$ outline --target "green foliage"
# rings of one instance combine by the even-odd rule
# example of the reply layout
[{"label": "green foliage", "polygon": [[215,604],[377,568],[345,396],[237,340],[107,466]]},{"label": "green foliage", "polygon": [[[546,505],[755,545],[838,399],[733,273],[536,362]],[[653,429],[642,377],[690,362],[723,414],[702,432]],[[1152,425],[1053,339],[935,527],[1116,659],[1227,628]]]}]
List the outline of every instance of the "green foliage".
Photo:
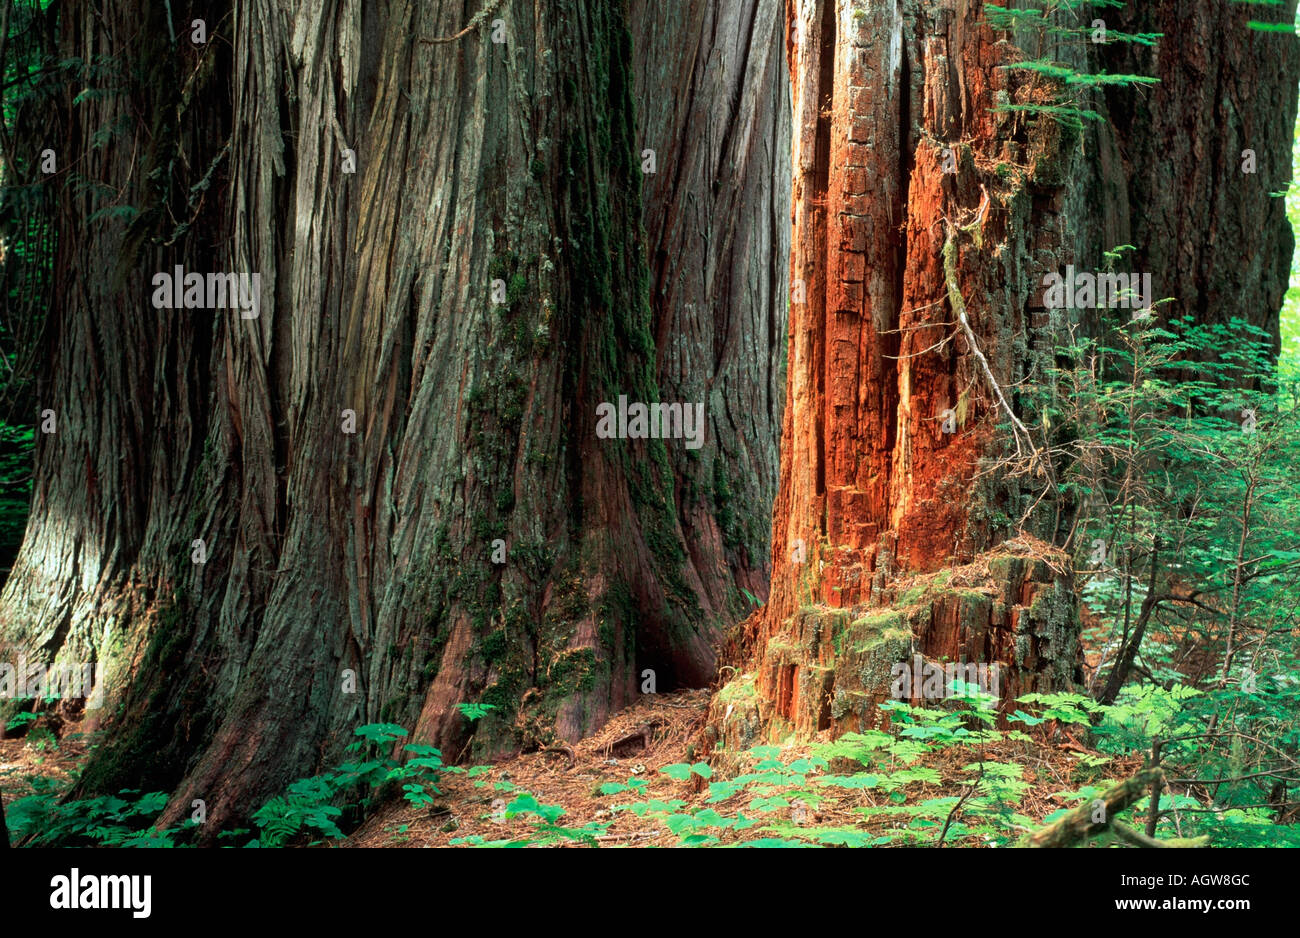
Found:
[{"label": "green foliage", "polygon": [[354,758],[321,775],[294,781],[284,794],[273,798],[255,812],[251,818],[260,833],[246,846],[279,847],[308,837],[311,844],[320,843],[322,838],[341,839],[346,835],[340,824],[348,810],[363,813],[387,790],[400,784],[404,799],[417,808],[430,807],[439,791],[434,782],[441,773],[465,771],[443,765],[440,749],[420,744],[408,744],[401,748],[410,755],[402,762],[381,752],[394,746],[408,732],[397,724],[380,723],[361,726],[355,730],[356,740],[346,748]]},{"label": "green foliage", "polygon": [[[687,812],[684,800],[649,799],[613,805],[611,810],[657,820],[685,846],[731,845],[770,848],[805,846],[877,846],[894,843],[931,844],[942,834],[951,841],[1008,843],[1033,824],[1014,809],[1029,786],[1018,764],[978,761],[963,767],[971,789],[960,807],[961,820],[951,824],[948,817],[958,809],[958,798],[925,798],[924,791],[945,781],[936,767],[920,763],[926,755],[950,748],[980,751],[983,744],[1004,738],[1002,733],[990,727],[995,718],[994,700],[972,688],[958,688],[965,693],[947,703],[952,709],[926,709],[895,702],[885,705],[893,729],[844,734],[838,740],[814,746],[812,755],[783,762],[778,746],[758,746],[744,753],[749,768],[732,778],[709,782],[705,808]],[[877,801],[873,807],[855,808],[864,826],[809,824],[807,814],[843,797],[865,794]],[[1057,709],[1065,717],[1080,712],[1084,699],[1076,694],[1024,701],[1032,709]],[[660,770],[669,777],[684,781],[693,774],[711,778],[700,768],[680,763]],[[628,784],[608,783],[598,790],[605,796],[644,789],[642,780],[630,779]],[[872,771],[831,774],[831,761],[856,763]],[[744,809],[729,811],[723,807],[741,797],[748,799]]]},{"label": "green foliage", "polygon": [[[831,742],[816,745],[811,756],[784,761],[777,746],[758,746],[742,754],[750,765],[733,778],[710,781],[706,807],[691,811],[683,800],[650,798],[612,805],[610,809],[657,821],[684,846],[741,846],[756,847],[928,845],[1009,846],[1042,823],[1026,815],[1019,805],[1033,785],[1021,761],[984,757],[987,745],[1029,739],[1022,731],[994,729],[994,702],[968,688],[968,696],[945,702],[945,709],[920,708],[897,703],[886,705],[891,728],[846,734]],[[1151,733],[1177,729],[1187,703],[1206,696],[1184,686],[1130,694],[1109,708],[1079,693],[1030,693],[1017,698],[1016,721],[1050,732],[1067,725],[1084,734],[1095,725],[1107,750],[1129,752],[1150,745]],[[1259,810],[1231,807],[1206,815],[1204,800],[1181,793],[1166,795],[1162,807],[1179,815],[1177,830],[1171,821],[1162,822],[1157,836],[1211,834],[1216,844],[1290,843],[1291,835],[1273,830]],[[1055,794],[1068,805],[1095,797],[1122,777],[1098,780]],[[847,797],[870,803],[849,809],[859,823],[843,824],[844,807],[831,811],[835,823],[815,823],[809,815]],[[971,754],[954,777],[946,777],[928,758],[947,750]],[[598,795],[643,794],[647,782],[631,777],[627,783],[605,783]],[[1090,756],[1079,759],[1079,773],[1094,777],[1107,758]],[[693,768],[683,763],[660,770],[674,779],[688,780]],[[831,762],[859,764],[865,771],[829,772]],[[934,793],[938,786],[958,782],[960,795]]]},{"label": "green foliage", "polygon": [[[1071,340],[1057,348],[1058,366],[1022,396],[1031,425],[1042,428],[1043,445],[1033,459],[1050,458],[1057,487],[1044,490],[1039,511],[1076,519],[1063,539],[1084,575],[1082,598],[1104,625],[1088,637],[1107,649],[1107,662],[1115,659],[1145,607],[1151,620],[1139,650],[1149,678],[1164,683],[1181,680],[1188,641],[1222,656],[1218,683],[1226,684],[1249,650],[1252,659],[1292,658],[1294,649],[1264,638],[1268,625],[1297,615],[1296,590],[1300,583],[1300,505],[1293,481],[1293,467],[1300,456],[1300,413],[1266,333],[1239,320],[1205,324],[1178,317],[1164,326],[1139,320],[1113,325],[1099,337]],[[1029,467],[1016,465],[1012,473],[1028,474]],[[1194,674],[1193,683],[1212,675]]]},{"label": "green foliage", "polygon": [[168,797],[165,792],[142,793],[125,789],[114,796],[104,796],[60,802],[60,787],[49,778],[37,776],[32,779],[33,794],[13,800],[6,807],[6,818],[12,841],[17,842],[27,837],[31,846],[175,847],[178,833],[193,826],[189,820],[179,827],[158,830],[152,825],[167,803]]},{"label": "green foliage", "polygon": [[50,113],[73,82],[86,86],[104,80],[109,65],[102,59],[60,58],[50,39],[58,34],[51,21],[59,11],[50,9],[49,0],[8,0],[7,32],[0,72],[4,150],[0,168],[0,306],[5,312],[0,318],[0,569],[11,566],[21,542],[27,519],[35,445],[33,424],[37,418],[36,377],[41,371],[45,350],[40,341],[53,291],[56,244],[54,217],[58,188],[41,171],[42,152],[49,144]]},{"label": "green foliage", "polygon": [[289,840],[306,830],[315,830],[327,837],[342,838],[344,834],[335,821],[343,814],[342,809],[326,803],[334,794],[334,789],[325,776],[297,780],[290,785],[285,795],[274,797],[253,814],[253,821],[261,833],[257,840],[251,841],[247,846],[282,846]]},{"label": "green foliage", "polygon": [[1248,20],[1247,27],[1252,30],[1263,32],[1277,32],[1295,35],[1295,28],[1293,24],[1287,23],[1272,23],[1254,20]]},{"label": "green foliage", "polygon": [[575,842],[588,846],[598,846],[597,837],[607,829],[609,823],[589,822],[579,827],[567,827],[559,823],[565,812],[562,806],[541,804],[532,793],[521,791],[502,811],[497,820],[503,823],[519,818],[531,818],[534,822],[526,836],[491,840],[480,835],[476,835],[450,840],[451,845],[498,847],[522,847],[551,844],[567,841]]},{"label": "green foliage", "polygon": [[693,773],[707,779],[711,777],[712,773],[711,767],[706,763],[698,762],[692,765],[684,763],[670,765],[660,769],[660,772],[677,781],[685,781]]},{"label": "green foliage", "polygon": [[[1155,78],[1137,75],[1097,73],[1081,73],[1073,69],[1045,60],[1033,60],[1002,66],[1008,70],[1029,71],[1042,76],[1054,79],[1068,86],[1081,86],[1087,88],[1096,88],[1114,85],[1155,84],[1160,80]],[[1090,113],[1091,117],[1100,120],[1101,116]]]},{"label": "green foliage", "polygon": [[1077,724],[1086,726],[1091,723],[1091,714],[1103,709],[1100,705],[1088,698],[1078,694],[1066,693],[1054,693],[1050,694],[1030,693],[1017,698],[1017,703],[1036,704],[1043,708],[1039,715],[1032,717],[1028,716],[1020,709],[1016,710],[1017,720],[1031,726],[1050,720],[1055,720],[1064,724]]},{"label": "green foliage", "polygon": [[32,483],[32,466],[34,455],[34,428],[30,426],[12,426],[0,423],[0,556],[7,565],[16,554],[25,530]]},{"label": "green foliage", "polygon": [[[1253,31],[1269,33],[1283,33],[1296,34],[1296,24],[1292,22],[1271,22],[1252,19],[1246,21],[1246,27]],[[1256,7],[1271,7],[1280,8],[1285,12],[1285,4],[1280,0],[1232,0],[1237,4]]]},{"label": "green foliage", "polygon": [[13,730],[36,721],[40,718],[40,714],[28,711],[23,711],[15,714],[6,722],[6,730]]},{"label": "green foliage", "polygon": [[480,719],[485,716],[491,711],[498,708],[493,704],[471,703],[462,703],[457,705],[462,714],[472,722]]},{"label": "green foliage", "polygon": [[[1027,90],[1030,100],[1000,103],[991,110],[1006,113],[1024,113],[1051,118],[1064,125],[1080,131],[1086,121],[1103,121],[1104,117],[1086,104],[1092,91],[1108,87],[1130,88],[1158,83],[1158,79],[1149,76],[1081,70],[1063,59],[1067,56],[1087,62],[1091,51],[1116,42],[1152,47],[1161,36],[1155,33],[1127,33],[1106,27],[1104,34],[1092,26],[1096,11],[1109,6],[1122,7],[1120,2],[1083,3],[1078,0],[1044,0],[1040,7],[1013,9],[989,3],[984,4],[985,21],[991,29],[1009,34],[1008,44],[1026,58],[1001,66],[1005,70],[1029,73],[1034,79]],[[1044,101],[1037,89],[1043,85],[1052,90],[1053,101]]]},{"label": "green foliage", "polygon": [[[1027,425],[1038,428],[1042,443],[1032,458],[1051,460],[1053,483],[1042,490],[1037,519],[1073,554],[1081,579],[1081,597],[1095,621],[1084,640],[1103,653],[1092,688],[1113,706],[1052,703],[1038,714],[1015,713],[1012,719],[1032,728],[1040,718],[1091,724],[1104,754],[1149,754],[1156,742],[1180,797],[1192,797],[1196,810],[1172,800],[1159,832],[1209,833],[1217,846],[1259,841],[1277,834],[1260,834],[1260,824],[1294,810],[1293,779],[1299,776],[1296,686],[1300,686],[1300,652],[1294,630],[1300,619],[1300,497],[1293,468],[1300,463],[1300,369],[1285,337],[1279,360],[1268,332],[1234,318],[1222,323],[1176,317],[1162,324],[1154,317],[1107,323],[1099,334],[1080,338],[1071,328],[1042,380],[1021,390]],[[1009,460],[1010,475],[1034,476],[1029,463]],[[1242,810],[1242,824],[1220,824],[1224,810]],[[1122,248],[1107,253],[1114,263]]]}]

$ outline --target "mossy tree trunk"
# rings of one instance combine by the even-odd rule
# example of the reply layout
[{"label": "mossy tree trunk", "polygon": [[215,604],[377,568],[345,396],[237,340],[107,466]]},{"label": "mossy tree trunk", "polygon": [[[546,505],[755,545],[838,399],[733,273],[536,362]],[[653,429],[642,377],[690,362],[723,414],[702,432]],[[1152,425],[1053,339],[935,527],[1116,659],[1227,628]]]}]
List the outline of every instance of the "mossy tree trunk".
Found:
[{"label": "mossy tree trunk", "polygon": [[[864,5],[843,0],[789,2],[787,16],[793,107],[792,301],[779,493],[774,514],[771,599],[748,623],[735,681],[715,700],[712,724],[728,748],[762,739],[861,728],[879,719],[876,706],[891,695],[891,667],[918,652],[931,660],[1002,665],[1004,703],[1029,689],[1067,689],[1079,675],[1078,624],[1069,559],[1056,549],[1051,513],[1026,514],[1047,476],[1012,482],[980,470],[1014,446],[1007,408],[1020,414],[1016,388],[1052,361],[1064,314],[1045,309],[1043,277],[1066,268],[1099,269],[1105,250],[1134,244],[1125,266],[1153,273],[1161,318],[1187,312],[1202,320],[1237,316],[1275,331],[1292,243],[1280,200],[1269,196],[1288,180],[1298,65],[1293,40],[1247,30],[1248,7],[1205,2],[1140,4],[1138,15],[1098,11],[1112,31],[1165,33],[1156,50],[1126,43],[1055,42],[1029,49],[1024,36],[991,30],[982,4],[966,0]],[[1057,104],[1063,89],[1028,72],[999,67],[1039,55],[1080,71],[1155,75],[1160,84],[1085,95],[1079,102],[1102,116],[1077,127],[1012,107]],[[1243,174],[1240,149],[1257,153],[1258,173]]]},{"label": "mossy tree trunk", "polygon": [[[29,534],[0,601],[0,647],[61,660],[107,664],[106,744],[86,767],[84,789],[164,788],[175,793],[163,823],[187,816],[193,799],[207,802],[207,837],[337,754],[358,723],[394,720],[456,756],[490,757],[589,732],[638,695],[648,668],[660,691],[705,683],[714,671],[713,641],[746,607],[739,586],[763,594],[780,417],[789,125],[779,3],[756,0],[659,5],[600,0],[458,4],[327,2],[170,6],[113,0],[103,5],[66,4],[60,40],[67,55],[109,53],[115,85],[86,105],[67,100],[63,163],[140,216],[88,225],[95,204],[68,185],[58,215],[62,245],[43,397],[58,414],[58,432],[42,438]],[[261,312],[152,309],[150,277],[174,269],[260,273]],[[598,439],[596,405],[619,399],[705,404],[704,446],[688,450],[683,439]],[[472,726],[455,705],[476,700],[498,708]],[[208,43],[194,45],[188,24],[205,18]],[[644,150],[655,150],[656,174],[643,178]],[[718,134],[696,140],[701,120]]]}]

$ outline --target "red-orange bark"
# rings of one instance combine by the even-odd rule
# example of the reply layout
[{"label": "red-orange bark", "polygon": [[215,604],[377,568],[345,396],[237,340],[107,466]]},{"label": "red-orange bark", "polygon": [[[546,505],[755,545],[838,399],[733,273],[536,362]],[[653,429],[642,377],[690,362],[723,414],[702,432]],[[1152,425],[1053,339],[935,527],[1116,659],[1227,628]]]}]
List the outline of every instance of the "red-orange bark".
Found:
[{"label": "red-orange bark", "polygon": [[[1014,482],[980,470],[1012,444],[998,390],[1015,409],[1015,387],[1050,362],[1061,319],[1043,308],[1042,277],[1069,263],[1099,263],[1101,252],[1144,233],[1135,264],[1182,291],[1177,307],[1205,317],[1207,283],[1189,275],[1196,252],[1177,256],[1142,219],[1147,208],[1189,212],[1188,201],[1169,194],[1152,207],[1151,172],[1174,173],[1195,189],[1211,170],[1180,145],[1181,168],[1129,166],[1122,154],[1154,147],[1153,128],[1185,120],[1202,132],[1205,110],[1153,52],[1061,47],[1046,50],[1086,71],[1158,73],[1159,120],[1139,121],[1148,100],[1129,89],[1086,102],[1108,118],[1076,132],[1046,116],[1030,117],[998,105],[1051,102],[1061,90],[1027,73],[999,68],[1020,54],[985,22],[982,5],[965,1],[864,9],[839,0],[787,4],[787,42],[794,107],[790,333],[779,492],[774,512],[770,603],[748,621],[737,680],[746,690],[721,694],[714,711],[729,746],[765,735],[860,727],[889,689],[880,683],[890,662],[914,649],[931,658],[1003,664],[1003,703],[1027,689],[1069,687],[1078,674],[1077,617],[1069,564],[1052,546],[1051,518],[1023,518],[1046,477]],[[1245,134],[1278,161],[1289,153],[1289,119],[1245,98],[1218,120],[1233,140]],[[1296,58],[1288,48],[1263,46],[1237,15],[1206,9],[1233,37],[1217,68],[1225,74],[1247,50],[1293,76]],[[1243,188],[1264,226],[1242,235],[1270,259],[1291,238],[1263,186]],[[1249,272],[1237,315],[1266,321],[1285,281],[1272,263]],[[1213,254],[1218,198],[1207,198],[1189,240]],[[1178,14],[1159,4],[1120,28],[1170,31]],[[945,272],[944,245],[955,238],[954,278],[971,330],[960,327]],[[1270,95],[1295,95],[1276,74],[1255,68],[1246,81]],[[956,572],[900,597],[899,583],[946,568]],[[988,362],[992,381],[980,364],[971,337]]]}]

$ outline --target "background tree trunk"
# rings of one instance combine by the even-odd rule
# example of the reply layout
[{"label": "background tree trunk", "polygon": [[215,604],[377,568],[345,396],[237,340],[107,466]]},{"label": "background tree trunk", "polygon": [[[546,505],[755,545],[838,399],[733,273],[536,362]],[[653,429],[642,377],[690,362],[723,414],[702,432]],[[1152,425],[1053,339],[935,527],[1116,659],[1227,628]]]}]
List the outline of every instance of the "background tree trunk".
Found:
[{"label": "background tree trunk", "polygon": [[[738,587],[763,594],[781,393],[788,118],[779,5],[769,1],[625,6],[616,0],[490,1],[486,4],[237,3],[232,9],[172,4],[177,37],[156,5],[113,0],[99,13],[72,3],[61,25],[69,54],[108,48],[121,88],[74,108],[64,163],[141,213],[132,224],[85,225],[94,205],[70,199],[60,206],[61,290],[54,303],[45,394],[59,415],[58,433],[42,440],[30,530],[0,602],[0,645],[54,659],[108,664],[107,743],[86,767],[82,789],[161,788],[176,792],[162,822],[183,818],[201,798],[213,833],[336,754],[358,724],[382,720],[414,725],[416,738],[480,759],[590,732],[639,693],[646,668],[662,691],[711,679],[714,639],[746,606]],[[624,393],[632,401],[704,402],[709,419],[703,448],[686,451],[681,440],[597,439],[595,407]],[[150,276],[180,263],[188,271],[260,272],[261,314],[150,308]],[[497,706],[473,727],[454,705],[466,700]],[[194,46],[186,24],[205,17],[209,42]],[[642,182],[643,149],[657,149],[657,174]],[[90,146],[103,127],[120,128],[107,146]],[[193,540],[204,540],[206,563],[191,563]],[[506,542],[506,563],[491,562],[495,539]],[[492,303],[492,281],[505,282],[505,302]]]},{"label": "background tree trunk", "polygon": [[[773,576],[770,603],[747,623],[746,642],[735,654],[738,673],[714,700],[711,724],[726,748],[745,748],[760,739],[863,728],[877,719],[876,706],[890,696],[891,666],[913,656],[1004,666],[1003,703],[1030,689],[1064,689],[1079,678],[1078,624],[1068,557],[1049,546],[1056,532],[1039,517],[1021,534],[1016,525],[1048,480],[1031,478],[1023,487],[979,472],[982,459],[1001,456],[1012,443],[995,393],[975,354],[978,348],[1014,410],[1016,386],[1051,361],[1063,314],[1044,309],[1043,277],[1068,265],[1098,270],[1105,250],[1131,243],[1126,269],[1152,272],[1161,318],[1188,312],[1202,321],[1236,316],[1277,332],[1277,312],[1286,286],[1292,240],[1281,200],[1269,196],[1288,181],[1298,70],[1293,40],[1246,29],[1247,7],[1204,2],[1140,4],[1138,14],[1098,13],[1112,30],[1162,32],[1174,55],[1124,43],[1022,50],[987,25],[983,5],[965,0],[896,5],[807,0],[787,6],[794,128],[789,373],[773,534]],[[1078,71],[1155,75],[1154,88],[1114,88],[1083,102],[1107,119],[1079,130],[998,106],[1053,102],[1057,89],[1028,73],[998,66],[1038,55],[1073,64]],[[961,328],[943,262],[952,230],[953,273],[975,344]],[[1258,153],[1258,175],[1243,175],[1240,150],[1249,146]]]}]

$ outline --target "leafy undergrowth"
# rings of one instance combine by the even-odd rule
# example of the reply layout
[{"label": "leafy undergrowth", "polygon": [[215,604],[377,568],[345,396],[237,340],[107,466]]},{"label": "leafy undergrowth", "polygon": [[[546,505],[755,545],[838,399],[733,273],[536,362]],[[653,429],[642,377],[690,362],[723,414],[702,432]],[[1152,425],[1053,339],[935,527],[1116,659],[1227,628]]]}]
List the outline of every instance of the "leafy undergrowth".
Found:
[{"label": "leafy undergrowth", "polygon": [[87,753],[86,741],[80,733],[69,733],[60,738],[40,727],[22,737],[0,739],[0,787],[7,814],[13,810],[12,805],[26,798],[65,791],[76,778]]},{"label": "leafy undergrowth", "polygon": [[[395,805],[376,816],[346,842],[345,846],[712,846],[775,847],[828,846],[1007,846],[1135,773],[1144,762],[1136,737],[1169,729],[1169,713],[1179,703],[1167,697],[1138,699],[1105,710],[1079,695],[1026,695],[1007,729],[996,729],[991,702],[972,690],[971,696],[947,702],[944,709],[920,709],[897,703],[889,705],[891,727],[803,745],[757,747],[741,755],[738,775],[717,778],[708,764],[695,759],[690,730],[702,726],[708,699],[703,691],[673,695],[631,708],[601,734],[574,747],[571,766],[554,753],[534,754],[448,780],[441,799],[421,811]],[[1206,799],[1167,793],[1160,804],[1172,814],[1160,824],[1159,837],[1212,828],[1232,843],[1300,843],[1292,827],[1275,827],[1264,814],[1231,808],[1204,816]],[[645,749],[625,759],[609,756],[609,744],[638,727],[663,727]],[[1099,716],[1103,724],[1092,729],[1107,752],[1080,743]],[[1133,823],[1142,823],[1145,803],[1129,810]],[[667,708],[683,709],[695,719],[682,719]],[[1099,837],[1092,845],[1111,845],[1110,837]]]},{"label": "leafy undergrowth", "polygon": [[[1135,690],[1109,708],[1077,694],[1027,694],[1000,729],[991,697],[958,682],[957,696],[930,708],[884,703],[885,727],[801,744],[756,747],[723,760],[737,771],[720,778],[694,747],[708,710],[707,690],[651,697],[619,715],[597,737],[490,766],[445,766],[433,747],[401,743],[407,731],[388,723],[359,727],[345,762],[318,776],[298,781],[253,814],[254,829],[223,831],[218,839],[227,846],[707,847],[711,846],[770,847],[1007,846],[1139,771],[1152,737],[1178,738],[1181,722],[1194,717],[1203,693],[1187,688]],[[73,801],[59,799],[77,773],[30,778],[26,794],[6,802],[12,834],[27,843],[171,847],[189,842],[195,818],[165,830],[155,823],[167,800],[166,792],[130,792]],[[1243,794],[1182,784],[1164,794],[1158,838],[1208,833],[1217,845],[1300,845],[1296,824],[1275,824],[1269,810],[1245,804]],[[1130,824],[1143,825],[1145,800],[1126,811]],[[1113,841],[1105,833],[1089,844],[1108,847]],[[352,820],[369,817],[347,837]]]},{"label": "leafy undergrowth", "polygon": [[[371,724],[356,729],[357,740],[347,746],[348,760],[325,773],[293,782],[285,793],[269,800],[251,816],[256,830],[244,828],[219,832],[219,839],[229,846],[276,847],[343,839],[341,826],[350,812],[361,816],[376,803],[395,795],[396,785],[407,802],[422,807],[432,803],[439,774],[466,771],[443,765],[439,751],[430,745],[402,745],[405,757],[401,762],[392,757],[392,746],[408,733],[393,724]],[[23,779],[22,795],[6,802],[7,823],[13,840],[31,846],[173,847],[185,844],[204,820],[201,809],[171,828],[157,822],[170,797],[165,791],[122,790],[115,794],[76,799],[64,798],[78,776],[84,747],[62,749],[54,738],[38,737],[19,747],[16,740],[6,741],[8,750],[21,757],[48,752],[57,758],[49,767],[41,756],[24,773],[22,762],[4,767],[7,775]],[[7,726],[34,722],[15,718]],[[4,787],[13,792],[18,785]]]}]

